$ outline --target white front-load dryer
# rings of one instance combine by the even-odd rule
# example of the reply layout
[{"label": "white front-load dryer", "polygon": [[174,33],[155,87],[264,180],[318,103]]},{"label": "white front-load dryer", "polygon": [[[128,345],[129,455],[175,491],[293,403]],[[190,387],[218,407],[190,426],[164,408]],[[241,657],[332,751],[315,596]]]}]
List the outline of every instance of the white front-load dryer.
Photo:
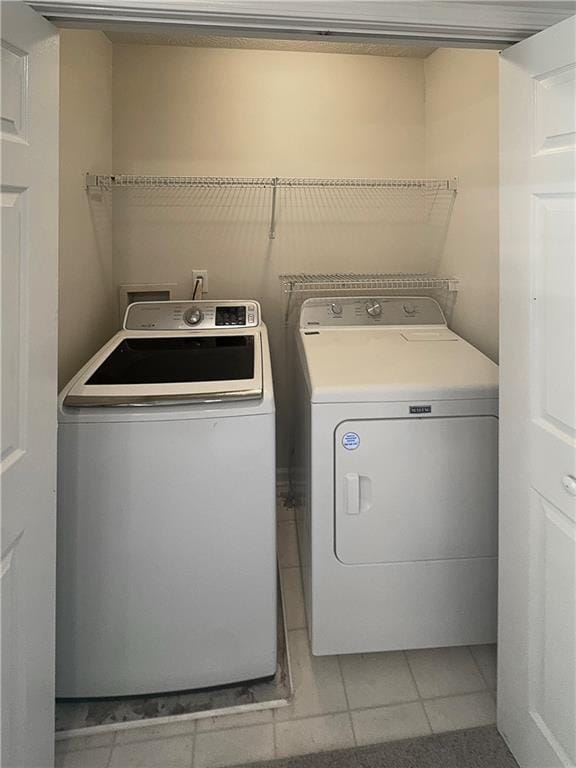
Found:
[{"label": "white front-load dryer", "polygon": [[498,387],[497,366],[448,328],[440,306],[430,297],[349,297],[338,299],[308,299],[302,306],[297,342],[300,369],[298,380],[299,421],[295,478],[300,478],[303,502],[298,521],[308,623],[313,654],[340,654],[495,642],[496,631],[497,577],[497,441]]},{"label": "white front-load dryer", "polygon": [[59,408],[57,623],[57,697],[111,697],[193,689],[274,675],[276,664],[275,450],[275,411],[267,333],[257,302],[225,301],[217,302],[154,302],[130,305],[122,330],[107,343],[62,391]]}]

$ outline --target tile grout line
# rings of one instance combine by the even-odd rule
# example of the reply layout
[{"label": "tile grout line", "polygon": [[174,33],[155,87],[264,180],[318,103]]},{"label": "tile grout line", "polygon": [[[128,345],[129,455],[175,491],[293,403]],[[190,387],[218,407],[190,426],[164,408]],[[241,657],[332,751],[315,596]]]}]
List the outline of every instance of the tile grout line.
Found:
[{"label": "tile grout line", "polygon": [[349,719],[350,724],[353,737],[354,745],[358,746],[356,734],[350,704],[349,698],[343,671],[341,661],[340,655],[336,656],[337,661],[337,665],[339,670],[340,678],[342,682],[347,708],[347,712]]},{"label": "tile grout line", "polygon": [[110,747],[109,757],[106,766],[106,768],[110,768],[110,765],[111,767],[115,748],[116,748],[117,738],[118,732],[113,732],[113,736],[112,741]]},{"label": "tile grout line", "polygon": [[[421,692],[415,675],[410,664],[408,653],[406,651],[402,651],[405,656],[420,699],[423,702],[431,701],[441,699],[452,698],[458,696],[471,695],[485,692],[490,690],[490,686],[488,685],[484,676],[480,673],[480,677],[484,687],[470,690],[451,693],[433,696],[424,696]],[[454,647],[466,647],[473,658],[468,646],[454,646]],[[478,665],[475,662],[475,666],[479,672]]]},{"label": "tile grout line", "polygon": [[[268,725],[275,721],[273,716],[271,722],[262,722],[250,723],[246,725],[232,725],[221,727],[222,728],[215,727],[199,732],[199,735],[214,733],[220,733],[241,730],[241,729]],[[256,710],[256,713],[265,712],[269,711],[273,713],[280,709],[284,709],[286,707],[279,707],[277,708],[272,708],[265,710]],[[236,714],[224,715],[224,717],[238,717],[243,713]],[[174,738],[172,737],[163,737],[166,738]],[[218,720],[218,717],[213,718]]]},{"label": "tile grout line", "polygon": [[483,693],[490,692],[487,688],[482,688],[460,693],[456,693],[437,696],[412,698],[399,700],[384,704],[374,704],[367,706],[352,707],[350,712],[370,711],[368,710],[380,709],[418,703],[425,703],[463,697],[461,696],[476,695]]},{"label": "tile grout line", "polygon": [[278,756],[277,739],[276,722],[275,718],[274,717],[272,721],[273,749],[274,758],[275,760]]},{"label": "tile grout line", "polygon": [[[304,591],[304,585],[302,567],[302,560],[300,550],[300,542],[297,530],[296,521],[294,521],[294,525],[296,532],[296,539],[299,564],[298,566],[300,574],[300,585],[302,593],[302,600],[304,608],[306,640],[308,645],[308,650],[311,656],[310,638],[308,633],[307,618]],[[358,746],[347,690],[339,653],[336,658],[339,674],[343,688],[347,708],[346,710],[351,728],[354,746]],[[307,720],[316,717],[320,717],[333,716],[339,714],[343,714],[343,712],[334,712],[332,713],[321,713],[313,717],[305,718]]]},{"label": "tile grout line", "polygon": [[490,689],[490,684],[485,675],[479,663],[476,658],[475,654],[472,651],[472,646],[467,646],[469,652],[480,675],[486,685],[487,689]]},{"label": "tile grout line", "polygon": [[[317,714],[288,719],[279,723],[280,724],[289,725],[301,723],[307,723],[310,721],[336,717],[335,716],[348,714],[354,739],[354,747],[361,746],[357,744],[350,710],[335,710],[337,711],[324,712]],[[282,757],[277,754],[276,736],[275,738],[275,755],[277,759],[284,759],[302,757],[306,754],[315,755],[339,749],[347,749],[347,747],[329,747],[307,753],[303,753],[298,755],[289,755]],[[274,726],[274,731],[276,735],[276,727],[277,723],[275,721]]]},{"label": "tile grout line", "polygon": [[414,672],[411,665],[409,656],[406,650],[403,650],[402,653],[406,662],[419,699],[423,701],[421,692]]},{"label": "tile grout line", "polygon": [[299,564],[298,568],[299,572],[299,580],[302,597],[302,604],[304,612],[305,620],[307,626],[306,614],[306,610],[304,594],[304,586],[302,566],[302,559],[300,556],[299,546],[298,544],[299,558]]},{"label": "tile grout line", "polygon": [[[289,521],[277,522],[276,534],[277,542],[277,551],[278,563],[280,570],[291,568],[301,568],[301,562],[297,529],[295,520],[291,520]],[[297,563],[290,565],[283,565],[281,564],[279,540],[279,529],[283,526],[287,526],[291,531],[293,528],[296,542],[296,555]]]},{"label": "tile grout line", "polygon": [[302,568],[302,560],[300,556],[299,543],[298,544],[299,564],[298,568],[299,574],[299,580],[298,578],[300,588],[301,598],[302,598],[301,603],[303,613],[304,621],[304,625],[303,627],[308,633],[306,608],[304,594],[304,586]]},{"label": "tile grout line", "polygon": [[196,745],[197,733],[197,724],[196,722],[194,729],[194,731],[192,737],[192,744],[191,757],[190,768],[194,768],[195,758]]},{"label": "tile grout line", "polygon": [[113,737],[112,741],[109,747],[109,750],[108,759],[106,762],[105,768],[110,768],[112,761],[113,753],[115,748],[116,734],[114,734]]},{"label": "tile grout line", "polygon": [[413,670],[411,666],[409,657],[407,652],[404,649],[402,652],[406,662],[413,682],[417,693],[419,698],[419,702],[424,713],[425,718],[431,733],[434,733],[428,713],[425,706],[424,701]]},{"label": "tile grout line", "polygon": [[332,710],[311,715],[303,715],[296,718],[292,718],[285,720],[279,722],[280,725],[299,722],[303,722],[327,717],[331,717],[336,715],[340,715],[347,714],[348,710],[346,709],[339,709],[335,710]]},{"label": "tile grout line", "polygon": [[296,566],[292,566],[280,568],[280,581],[283,592],[284,604],[287,609],[287,601],[288,589],[284,590],[285,584],[283,578],[283,572],[298,570],[299,572],[299,578],[298,580],[301,592],[301,605],[304,618],[303,619],[304,623],[299,626],[288,626],[289,622],[287,616],[287,631],[291,631],[297,629],[307,629],[306,610],[304,600],[303,583],[301,565]]},{"label": "tile grout line", "polygon": [[295,516],[292,521],[294,528],[294,532],[296,543],[296,548],[298,559],[298,567],[301,573],[301,581],[302,579],[302,559],[300,549],[300,539],[298,533],[298,528]]}]

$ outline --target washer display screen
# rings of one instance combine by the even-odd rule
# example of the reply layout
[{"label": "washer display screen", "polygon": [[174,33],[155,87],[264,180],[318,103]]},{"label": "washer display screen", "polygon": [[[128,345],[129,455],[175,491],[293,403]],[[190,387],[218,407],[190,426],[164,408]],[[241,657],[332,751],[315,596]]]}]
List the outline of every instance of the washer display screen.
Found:
[{"label": "washer display screen", "polygon": [[216,318],[215,322],[216,326],[246,326],[246,306],[218,306],[216,309]]}]

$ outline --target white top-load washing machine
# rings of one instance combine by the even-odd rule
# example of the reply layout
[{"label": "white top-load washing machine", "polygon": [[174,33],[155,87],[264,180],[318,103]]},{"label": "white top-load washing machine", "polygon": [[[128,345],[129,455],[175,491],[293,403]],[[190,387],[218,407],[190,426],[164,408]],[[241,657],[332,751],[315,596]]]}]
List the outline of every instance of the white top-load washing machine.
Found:
[{"label": "white top-load washing machine", "polygon": [[313,653],[323,655],[494,642],[496,634],[497,568],[497,446],[498,366],[449,329],[438,303],[427,297],[334,298],[311,299],[303,302],[297,338],[300,368],[299,391],[298,465],[304,488],[303,505],[298,523],[309,628]]},{"label": "white top-load washing machine", "polygon": [[59,404],[57,683],[58,697],[105,697],[191,689],[274,675],[276,662],[275,471],[275,411],[267,332],[255,301],[175,302],[135,303],[128,308],[122,330],[94,356],[61,393]]}]

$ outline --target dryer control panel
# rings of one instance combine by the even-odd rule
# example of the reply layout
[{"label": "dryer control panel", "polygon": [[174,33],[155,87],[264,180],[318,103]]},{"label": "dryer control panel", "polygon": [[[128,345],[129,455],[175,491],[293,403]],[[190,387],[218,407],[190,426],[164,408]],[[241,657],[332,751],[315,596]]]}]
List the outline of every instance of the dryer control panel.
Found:
[{"label": "dryer control panel", "polygon": [[139,302],[129,305],[125,315],[123,327],[127,330],[157,331],[226,329],[239,328],[256,328],[260,323],[260,305],[254,301],[228,301],[177,301]]},{"label": "dryer control panel", "polygon": [[345,327],[358,326],[420,326],[425,325],[446,326],[446,319],[438,302],[432,298],[419,296],[415,297],[366,296],[360,297],[312,298],[303,302],[300,314],[300,328],[307,328],[317,326]]}]

